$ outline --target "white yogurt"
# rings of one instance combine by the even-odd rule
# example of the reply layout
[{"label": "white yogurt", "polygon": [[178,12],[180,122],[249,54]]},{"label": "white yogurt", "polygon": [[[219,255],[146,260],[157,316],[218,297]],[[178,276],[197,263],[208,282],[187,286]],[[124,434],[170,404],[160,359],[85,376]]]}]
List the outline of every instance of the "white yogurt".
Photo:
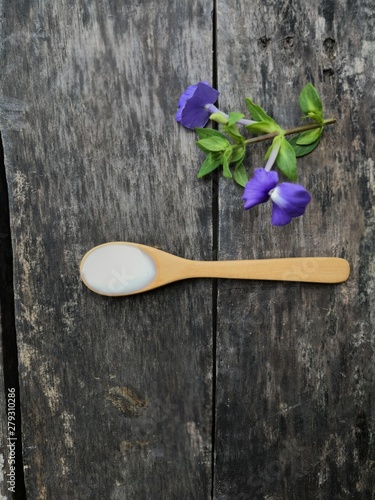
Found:
[{"label": "white yogurt", "polygon": [[154,260],[148,254],[137,247],[124,243],[108,243],[94,248],[86,254],[81,265],[81,276],[86,285],[95,292],[104,295],[124,295],[137,292],[143,289],[155,279],[157,272]]}]

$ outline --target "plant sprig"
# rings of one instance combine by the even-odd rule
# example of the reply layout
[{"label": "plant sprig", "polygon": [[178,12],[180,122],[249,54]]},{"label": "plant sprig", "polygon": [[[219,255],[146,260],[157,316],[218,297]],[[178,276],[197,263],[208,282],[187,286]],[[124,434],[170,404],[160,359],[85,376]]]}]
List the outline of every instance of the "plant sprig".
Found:
[{"label": "plant sprig", "polygon": [[[272,212],[271,223],[276,226],[282,226],[291,222],[293,218],[302,216],[311,199],[310,193],[300,184],[279,181],[278,173],[272,169],[274,165],[291,181],[297,181],[297,158],[310,154],[319,144],[325,126],[335,123],[335,119],[324,119],[322,101],[314,87],[310,82],[304,87],[299,96],[299,104],[303,114],[302,118],[310,122],[301,126],[284,129],[258,105],[249,98],[244,99],[252,119],[247,119],[243,113],[237,112],[223,113],[213,104],[218,100],[219,92],[204,81],[188,87],[179,99],[176,120],[186,128],[194,129],[199,139],[196,144],[206,155],[198,173],[198,178],[204,177],[221,167],[224,178],[232,178],[236,183],[245,188],[242,198],[246,210],[268,201],[272,201]],[[256,168],[250,181],[244,163],[247,148],[259,142],[271,141],[264,158],[265,162],[264,168]],[[219,124],[219,130],[204,128],[209,119]],[[245,137],[238,127],[243,126],[251,134],[250,138]]]},{"label": "plant sprig", "polygon": [[278,152],[274,160],[277,166],[286,177],[294,182],[297,178],[297,158],[310,154],[319,144],[325,126],[335,123],[336,119],[324,119],[322,102],[314,86],[310,83],[304,87],[299,96],[299,104],[303,114],[303,119],[310,119],[313,123],[287,129],[283,129],[277,122],[266,113],[264,109],[249,98],[245,99],[247,107],[253,121],[244,127],[255,137],[245,138],[239,130],[237,123],[244,118],[244,113],[232,112],[226,115],[217,110],[210,115],[210,119],[218,123],[220,130],[201,128],[197,127],[195,130],[199,138],[197,142],[198,147],[206,153],[206,157],[201,166],[198,173],[199,178],[209,174],[221,166],[223,170],[223,176],[232,179],[244,188],[248,180],[246,169],[243,162],[245,157],[247,147],[256,143],[271,140],[273,141],[265,156],[265,160],[269,159],[273,150],[277,148]]}]

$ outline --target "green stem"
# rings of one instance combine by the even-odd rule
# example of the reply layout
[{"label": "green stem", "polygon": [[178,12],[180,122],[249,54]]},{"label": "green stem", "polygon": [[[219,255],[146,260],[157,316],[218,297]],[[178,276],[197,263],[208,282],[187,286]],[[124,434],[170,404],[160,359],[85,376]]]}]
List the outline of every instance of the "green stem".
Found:
[{"label": "green stem", "polygon": [[[331,119],[324,120],[324,122],[320,124],[316,123],[303,126],[295,127],[282,131],[282,135],[290,135],[303,132],[314,129],[321,128],[326,125],[330,125],[335,123],[336,119],[333,118]],[[267,134],[257,137],[246,140],[243,144],[251,144],[256,143],[275,138],[276,136],[281,135],[279,131]]]},{"label": "green stem", "polygon": [[285,135],[289,135],[314,129],[318,128],[322,128],[324,125],[328,125],[336,123],[336,119],[332,118],[333,119],[328,119],[326,120],[321,124],[316,123],[303,126],[296,127],[285,130],[284,133]]}]

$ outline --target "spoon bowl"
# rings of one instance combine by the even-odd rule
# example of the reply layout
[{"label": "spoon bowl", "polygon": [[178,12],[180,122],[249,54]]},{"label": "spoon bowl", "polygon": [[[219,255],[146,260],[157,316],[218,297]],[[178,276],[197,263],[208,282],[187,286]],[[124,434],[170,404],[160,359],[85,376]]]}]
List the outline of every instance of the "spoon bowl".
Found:
[{"label": "spoon bowl", "polygon": [[80,273],[83,283],[90,289],[99,294],[107,296],[122,296],[140,293],[180,280],[192,278],[224,278],[322,283],[340,283],[346,281],[350,271],[349,264],[345,259],[332,257],[309,257],[251,260],[213,261],[196,261],[185,259],[146,245],[127,242],[110,242],[95,247],[86,253],[81,262]]}]

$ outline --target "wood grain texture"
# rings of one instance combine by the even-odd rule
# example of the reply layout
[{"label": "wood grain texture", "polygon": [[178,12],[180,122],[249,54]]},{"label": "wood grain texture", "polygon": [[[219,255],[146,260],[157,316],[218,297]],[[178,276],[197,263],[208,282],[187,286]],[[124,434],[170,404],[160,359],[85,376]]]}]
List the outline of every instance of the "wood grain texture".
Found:
[{"label": "wood grain texture", "polygon": [[[214,499],[369,499],[375,496],[374,408],[375,380],[374,308],[375,273],[374,94],[374,9],[370,0],[301,2],[228,0],[181,2],[131,0],[23,1],[0,3],[0,123],[10,201],[25,476],[27,499],[210,499],[212,482]],[[194,135],[176,125],[173,117],[178,97],[186,85],[217,76],[222,110],[244,110],[244,96],[252,97],[284,126],[293,126],[301,119],[296,99],[302,87],[311,80],[322,96],[327,116],[337,117],[337,124],[327,129],[320,146],[313,154],[299,161],[299,181],[311,191],[313,199],[304,217],[283,228],[271,228],[269,205],[243,212],[240,189],[225,179],[213,193],[218,199],[218,214],[212,213],[212,181],[195,179],[201,155],[194,144]],[[217,222],[220,260],[332,255],[350,260],[351,280],[339,286],[289,283],[219,281],[217,301],[210,280],[177,283],[138,296],[123,298],[100,297],[85,288],[79,280],[79,261],[91,247],[109,241],[133,241],[154,246],[189,259],[211,260]],[[253,148],[251,164],[262,166],[263,144]],[[216,388],[215,436],[212,444],[212,387]],[[213,33],[212,11],[215,6],[217,33]],[[212,38],[216,36],[215,61],[212,65]]]},{"label": "wood grain texture", "polygon": [[207,498],[211,489],[212,286],[210,282],[187,282],[129,299],[117,300],[100,297],[87,290],[79,280],[79,262],[85,252],[95,245],[113,240],[129,240],[157,246],[188,258],[210,259],[212,245],[211,186],[196,181],[197,154],[193,138],[174,122],[177,99],[186,85],[203,77],[212,80],[212,61],[204,56],[212,50],[212,2],[124,1],[26,1],[2,3],[1,78],[0,113],[10,197],[13,237],[16,310],[23,427],[23,446],[27,499],[101,498]]},{"label": "wood grain texture", "polygon": [[[219,258],[257,258],[320,255],[346,257],[353,267],[350,279],[346,284],[330,287],[316,285],[221,282],[219,286],[217,360],[215,499],[283,499],[372,498],[375,492],[374,449],[374,285],[375,228],[374,223],[374,64],[375,49],[373,3],[368,1],[352,3],[341,0],[328,0],[316,2],[255,2],[219,0],[217,16],[218,83],[222,111],[244,109],[243,97],[250,96],[286,127],[299,122],[298,95],[305,83],[312,82],[322,97],[327,116],[337,117],[337,124],[326,131],[320,147],[311,155],[299,161],[299,181],[311,191],[313,199],[304,217],[283,228],[272,228],[270,224],[270,206],[264,205],[244,213],[241,204],[241,191],[227,181],[220,185]],[[250,162],[260,167],[265,148],[256,147]]]},{"label": "wood grain texture", "polygon": [[[7,436],[6,409],[5,384],[4,379],[4,356],[3,352],[4,332],[4,313],[3,294],[1,291],[5,289],[5,275],[4,271],[5,267],[4,261],[6,260],[6,252],[4,243],[7,237],[10,239],[10,235],[6,228],[6,223],[4,219],[8,214],[6,208],[6,178],[2,159],[0,158],[0,498],[7,498],[6,494],[7,490],[6,479],[7,469],[7,460],[8,456],[7,449]],[[0,149],[0,154],[3,152]]]}]

